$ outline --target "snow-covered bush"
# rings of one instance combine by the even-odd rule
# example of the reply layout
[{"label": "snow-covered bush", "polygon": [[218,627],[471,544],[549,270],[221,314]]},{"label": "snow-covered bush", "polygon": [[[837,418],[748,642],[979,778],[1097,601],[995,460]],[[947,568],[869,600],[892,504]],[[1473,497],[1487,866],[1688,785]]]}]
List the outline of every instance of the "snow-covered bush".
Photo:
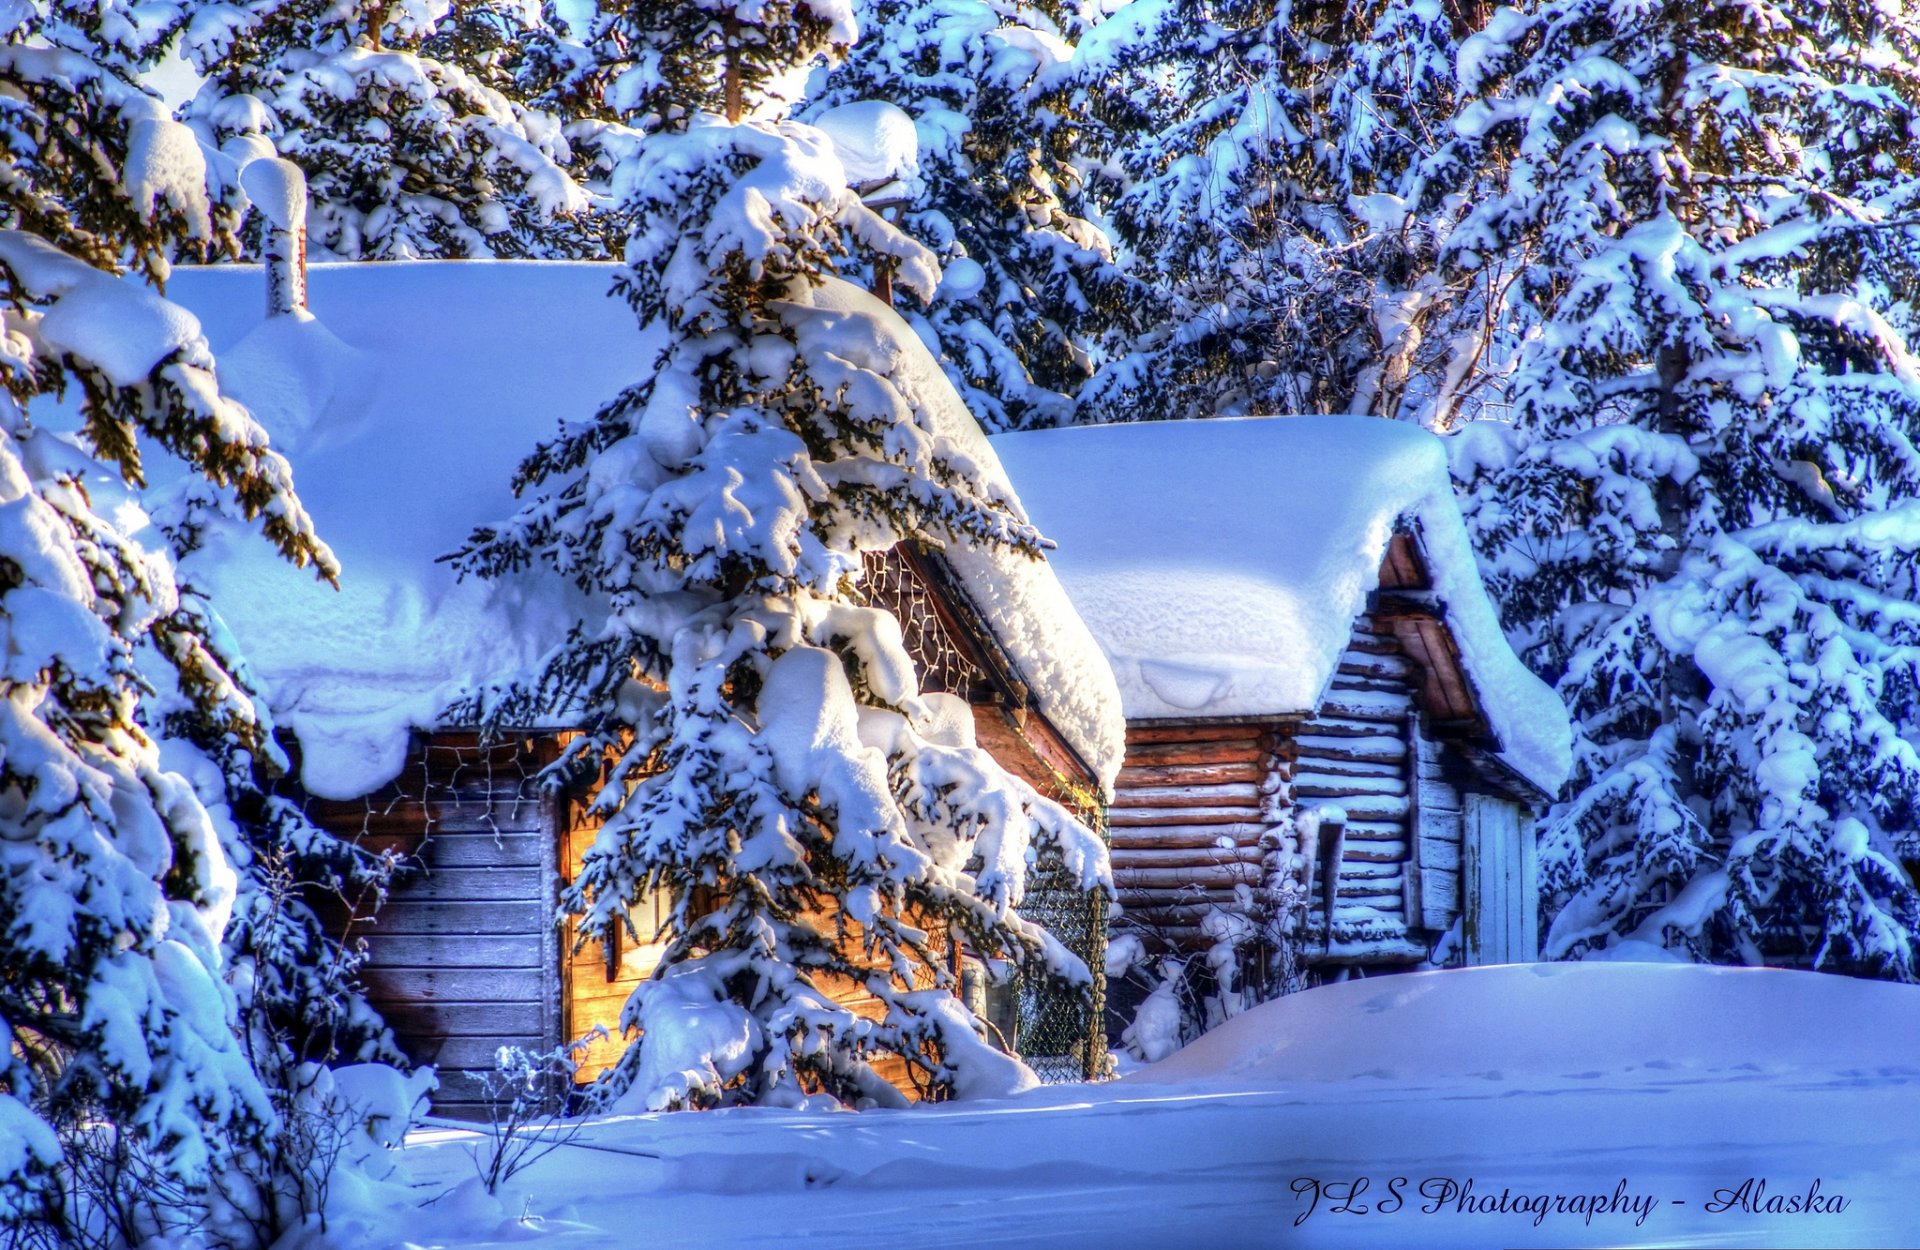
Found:
[{"label": "snow-covered bush", "polygon": [[1492,316],[1510,328],[1512,425],[1470,427],[1452,446],[1496,592],[1535,669],[1557,681],[1575,716],[1574,778],[1541,830],[1541,860],[1552,915],[1545,953],[1569,957],[1636,940],[1710,960],[1787,963],[1905,979],[1920,977],[1920,901],[1896,858],[1920,816],[1920,652],[1914,601],[1920,564],[1920,373],[1896,318],[1915,289],[1916,136],[1920,31],[1908,10],[1777,0],[1673,6],[1545,0],[1500,10],[1460,49],[1463,103],[1444,175],[1482,188],[1449,243],[1449,261],[1504,294]]},{"label": "snow-covered bush", "polygon": [[[626,933],[666,943],[659,971],[632,995],[621,1024],[639,1032],[601,1090],[647,1107],[795,1101],[820,1092],[850,1103],[899,1099],[872,1061],[896,1055],[932,1095],[1014,1090],[1033,1077],[981,1042],[944,956],[949,942],[1085,985],[1089,971],[1019,913],[1030,849],[1059,856],[1085,889],[1105,883],[1099,838],[973,745],[967,711],[920,691],[896,619],[858,600],[865,555],[911,539],[1035,551],[1039,540],[1010,496],[934,418],[953,393],[904,323],[868,295],[829,276],[835,253],[854,244],[894,258],[898,282],[925,298],[939,277],[930,255],[859,203],[823,135],[807,126],[759,119],[779,106],[754,85],[854,37],[850,12],[816,0],[807,8],[766,7],[761,25],[719,33],[697,78],[627,83],[661,115],[622,178],[638,230],[628,243],[624,288],[642,323],[658,327],[667,343],[645,379],[532,455],[517,484],[532,497],[515,518],[475,535],[462,567],[483,574],[546,560],[606,606],[532,678],[482,700],[487,722],[505,727],[558,705],[582,711],[586,729],[561,765],[617,760],[591,804],[605,822],[565,900],[587,941]],[[633,933],[631,907],[658,892],[669,896],[665,933]],[[833,987],[864,989],[879,1009],[871,1019],[834,1000]]]}]

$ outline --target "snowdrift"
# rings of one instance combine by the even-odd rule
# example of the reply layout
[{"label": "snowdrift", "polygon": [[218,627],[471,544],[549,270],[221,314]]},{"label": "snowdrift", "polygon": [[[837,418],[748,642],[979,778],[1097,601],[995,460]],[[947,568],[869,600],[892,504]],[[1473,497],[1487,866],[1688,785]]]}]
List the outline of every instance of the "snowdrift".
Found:
[{"label": "snowdrift", "polygon": [[1454,1081],[1527,1083],[1740,1078],[1791,1073],[1920,1073],[1920,988],[1788,970],[1591,962],[1480,967],[1375,978],[1322,987],[1249,1010],[1162,1061],[1125,1078],[1122,1085],[1235,1085],[1406,1081],[1436,1085]]}]

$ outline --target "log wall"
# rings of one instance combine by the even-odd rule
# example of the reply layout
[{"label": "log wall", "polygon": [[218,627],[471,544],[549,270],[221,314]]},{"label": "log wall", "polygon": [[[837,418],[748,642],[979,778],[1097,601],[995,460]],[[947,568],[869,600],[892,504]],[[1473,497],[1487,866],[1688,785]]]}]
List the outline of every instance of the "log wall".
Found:
[{"label": "log wall", "polygon": [[[1346,813],[1338,863],[1319,866],[1307,933],[1311,950],[1316,943],[1329,956],[1365,957],[1362,944],[1408,940],[1408,886],[1416,827],[1412,779],[1415,669],[1395,640],[1363,615],[1360,619],[1318,711],[1291,736],[1294,805],[1335,805]],[[1324,856],[1330,849],[1324,840],[1319,849]]]},{"label": "log wall", "polygon": [[[1214,908],[1240,914],[1251,891],[1257,908],[1286,874],[1312,883],[1300,931],[1310,963],[1404,965],[1421,961],[1459,914],[1462,817],[1460,752],[1426,732],[1418,698],[1423,674],[1392,628],[1362,615],[1319,708],[1312,717],[1254,722],[1133,722],[1110,820],[1115,876],[1128,930],[1142,937],[1149,949],[1200,953],[1211,943],[1201,927]],[[1294,816],[1306,807],[1340,808],[1345,823],[1323,822],[1318,843],[1302,841]]]},{"label": "log wall", "polygon": [[1214,908],[1234,908],[1239,887],[1258,888],[1265,878],[1271,835],[1280,824],[1287,806],[1288,763],[1278,749],[1278,727],[1268,724],[1159,725],[1141,721],[1129,726],[1126,757],[1108,816],[1115,883],[1128,931],[1140,935],[1152,950],[1203,949],[1202,921]]}]

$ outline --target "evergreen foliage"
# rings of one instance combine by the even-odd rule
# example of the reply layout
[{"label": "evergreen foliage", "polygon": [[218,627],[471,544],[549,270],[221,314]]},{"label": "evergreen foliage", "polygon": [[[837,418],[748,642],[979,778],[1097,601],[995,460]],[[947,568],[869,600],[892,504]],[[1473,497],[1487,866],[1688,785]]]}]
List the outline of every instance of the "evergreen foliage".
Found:
[{"label": "evergreen foliage", "polygon": [[946,273],[926,317],[951,379],[983,425],[997,431],[1064,424],[1073,417],[1073,398],[1104,358],[1109,345],[1138,331],[1132,315],[1145,293],[1119,270],[1107,232],[1094,220],[1085,179],[1077,165],[1083,128],[1091,124],[1069,74],[1072,38],[1081,31],[1078,17],[1061,4],[1013,5],[976,0],[874,0],[859,11],[864,36],[809,103],[809,114],[864,100],[885,100],[913,117],[919,137],[918,180],[900,221],[903,230],[939,256]]},{"label": "evergreen foliage", "polygon": [[187,48],[208,81],[189,106],[189,117],[209,139],[240,152],[258,152],[265,141],[302,168],[311,198],[309,248],[316,258],[363,259],[460,258],[598,258],[608,255],[618,223],[596,211],[605,200],[586,189],[561,119],[523,101],[515,46],[532,31],[514,6],[487,4],[333,3],[329,0],[247,0],[198,9],[186,33]]},{"label": "evergreen foliage", "polygon": [[[895,1055],[932,1095],[1014,1085],[1019,1067],[984,1044],[940,948],[962,935],[978,954],[1085,982],[1088,970],[1019,914],[1029,846],[1058,853],[1089,888],[1105,876],[1099,840],[972,745],[968,710],[943,695],[921,696],[894,617],[859,601],[863,556],[911,539],[1036,550],[1038,539],[1011,501],[937,428],[913,373],[920,349],[903,322],[830,275],[837,255],[854,243],[892,258],[901,284],[926,296],[938,276],[930,255],[862,206],[819,132],[775,119],[780,103],[759,89],[852,39],[852,13],[812,0],[806,6],[711,10],[709,24],[690,32],[690,7],[659,28],[643,25],[657,10],[637,5],[615,27],[630,48],[677,49],[671,70],[627,69],[619,98],[647,104],[650,133],[623,176],[635,222],[623,288],[641,320],[666,340],[651,375],[532,455],[516,483],[532,497],[513,520],[476,534],[461,565],[483,575],[545,560],[607,605],[532,679],[489,696],[476,711],[499,727],[563,706],[581,710],[587,728],[560,766],[609,771],[590,802],[606,822],[565,900],[584,939],[663,940],[662,965],[628,1002],[621,1023],[640,1032],[601,1091],[650,1107],[793,1101],[821,1092],[850,1103],[898,1099],[872,1065]],[[661,892],[670,900],[664,934],[634,932],[630,909]],[[882,1012],[868,1020],[828,996],[833,986],[865,988]]]},{"label": "evergreen foliage", "polygon": [[1920,560],[1920,377],[1901,329],[1915,287],[1916,25],[1907,9],[1849,3],[1611,3],[1606,0],[1544,0],[1499,11],[1461,50],[1463,105],[1441,177],[1482,187],[1448,245],[1448,261],[1500,296],[1492,317],[1509,328],[1511,427],[1472,425],[1454,447],[1497,592],[1535,667],[1557,681],[1576,718],[1575,777],[1541,834],[1552,918],[1546,953],[1573,956],[1635,938],[1706,960],[1783,963],[1914,980],[1920,903],[1896,859],[1918,816],[1916,562]]},{"label": "evergreen foliage", "polygon": [[1104,124],[1095,133],[1111,174],[1101,193],[1129,250],[1128,269],[1156,298],[1147,334],[1109,363],[1082,398],[1093,420],[1172,418],[1264,412],[1351,412],[1413,417],[1451,404],[1475,357],[1471,292],[1441,281],[1435,255],[1461,204],[1426,177],[1426,159],[1440,144],[1453,106],[1453,50],[1476,16],[1449,0],[1296,3],[1135,0],[1080,42],[1075,70]]},{"label": "evergreen foliage", "polygon": [[173,559],[191,540],[174,530],[171,551],[145,548],[122,528],[125,506],[96,508],[92,495],[144,487],[144,455],[157,450],[186,462],[195,500],[256,524],[285,557],[330,579],[338,572],[294,496],[289,468],[241,406],[220,391],[199,325],[124,270],[159,284],[174,254],[213,256],[233,247],[240,214],[233,163],[207,149],[136,82],[182,15],[153,8],[54,5],[17,11],[0,47],[8,173],[0,189],[0,274],[8,348],[0,365],[0,622],[8,637],[0,752],[0,1225],[59,1246],[202,1236],[224,1246],[264,1246],[310,1211],[315,1155],[294,1148],[288,1120],[319,1061],[394,1058],[382,1028],[353,985],[353,961],[289,887],[331,864],[377,893],[388,866],[357,856],[265,792],[282,766],[263,707],[208,604],[173,578]]}]

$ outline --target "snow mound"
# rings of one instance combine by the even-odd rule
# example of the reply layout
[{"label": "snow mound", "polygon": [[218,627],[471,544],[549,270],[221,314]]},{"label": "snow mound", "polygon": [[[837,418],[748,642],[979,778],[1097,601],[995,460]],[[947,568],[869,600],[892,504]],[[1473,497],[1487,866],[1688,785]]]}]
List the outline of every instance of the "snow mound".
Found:
[{"label": "snow mound", "polygon": [[991,440],[1039,528],[1060,545],[1052,564],[1112,664],[1128,719],[1298,715],[1318,706],[1368,598],[1396,524],[1415,523],[1466,672],[1510,765],[1545,791],[1557,791],[1569,767],[1569,730],[1561,700],[1512,653],[1478,574],[1439,439],[1407,424],[1362,417],[1267,417],[1071,428],[1001,435]]},{"label": "snow mound", "polygon": [[[1275,1083],[1412,1080],[1419,1083],[1504,1082],[1519,1085],[1602,1080],[1635,1073],[1640,1081],[1678,1084],[1708,1077],[1882,1070],[1890,1063],[1920,1075],[1910,1040],[1920,1034],[1920,987],[1868,982],[1824,973],[1657,963],[1588,962],[1496,966],[1395,975],[1318,988],[1255,1007],[1122,1082],[1161,1085],[1226,1084],[1239,1088]],[[1858,1021],[1863,1027],[1834,1027],[1840,1021]]]},{"label": "snow mound", "polygon": [[863,100],[827,110],[812,119],[811,124],[829,136],[851,185],[910,179],[918,174],[918,138],[913,119],[899,107],[881,100]]}]

